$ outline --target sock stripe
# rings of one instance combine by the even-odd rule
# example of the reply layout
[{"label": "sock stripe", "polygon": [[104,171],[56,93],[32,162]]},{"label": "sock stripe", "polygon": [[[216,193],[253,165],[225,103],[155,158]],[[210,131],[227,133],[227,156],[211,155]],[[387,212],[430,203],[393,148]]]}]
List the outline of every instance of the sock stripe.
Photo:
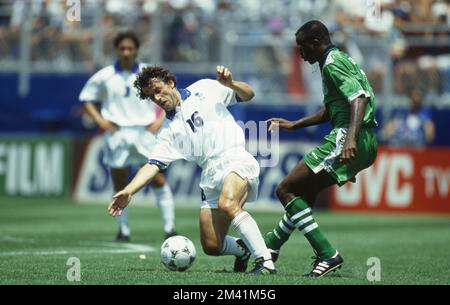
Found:
[{"label": "sock stripe", "polygon": [[294,198],[286,204],[285,208],[286,208],[291,204],[297,199],[300,197],[296,197]]},{"label": "sock stripe", "polygon": [[274,228],[273,232],[275,236],[279,239],[281,239],[280,235],[279,235],[275,229]]},{"label": "sock stripe", "polygon": [[304,235],[313,230],[317,228],[318,228],[318,224],[315,222],[306,227],[302,230],[301,231],[303,235],[304,233]]},{"label": "sock stripe", "polygon": [[291,224],[291,222],[287,223],[289,222],[286,222],[283,218],[280,222],[280,223],[284,223],[282,224],[287,228],[292,231],[296,229],[294,228],[296,228],[294,224]]},{"label": "sock stripe", "polygon": [[292,230],[291,228],[286,226],[283,221],[282,219],[279,223],[279,227],[286,233],[288,234],[292,233],[295,228],[295,226]]},{"label": "sock stripe", "polygon": [[295,224],[288,218],[286,214],[284,214],[282,219],[287,226],[290,227],[295,228]]},{"label": "sock stripe", "polygon": [[290,217],[290,220],[293,222],[308,213],[311,213],[311,209],[309,208],[307,208],[294,215]]},{"label": "sock stripe", "polygon": [[305,223],[303,226],[299,226],[298,229],[299,230],[301,231],[308,226],[316,222],[315,221],[313,218],[311,221]]},{"label": "sock stripe", "polygon": [[235,217],[232,221],[232,224],[234,228],[237,228],[241,223],[245,221],[250,217],[252,216],[246,212],[241,212],[240,214]]},{"label": "sock stripe", "polygon": [[312,215],[311,215],[307,217],[303,219],[302,219],[295,224],[296,228],[298,228],[308,223],[309,222],[314,220]]}]

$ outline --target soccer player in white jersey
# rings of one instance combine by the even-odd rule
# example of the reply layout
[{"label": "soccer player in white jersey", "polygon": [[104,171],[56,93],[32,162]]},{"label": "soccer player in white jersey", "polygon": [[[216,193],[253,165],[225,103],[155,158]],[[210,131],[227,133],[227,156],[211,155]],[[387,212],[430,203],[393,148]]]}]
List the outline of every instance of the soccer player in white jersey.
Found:
[{"label": "soccer player in white jersey", "polygon": [[[89,79],[80,93],[79,100],[84,103],[84,108],[87,113],[105,132],[105,144],[103,154],[103,161],[110,169],[115,193],[127,185],[131,166],[141,166],[147,162],[147,156],[154,145],[156,132],[160,129],[164,116],[164,110],[161,116],[157,118],[157,108],[150,103],[143,103],[137,96],[137,92],[133,85],[137,74],[145,65],[136,61],[140,42],[137,36],[132,32],[120,32],[114,39],[114,44],[118,59],[114,65],[107,66],[96,73]],[[152,188],[164,222],[165,239],[175,234],[174,206],[171,189],[165,181],[164,175],[160,172],[152,182]],[[130,229],[128,223],[128,213],[125,209],[121,216],[116,217],[119,227],[119,231],[116,237],[117,241],[130,241]],[[100,103],[100,112],[96,107],[95,103]]]},{"label": "soccer player in white jersey", "polygon": [[[259,165],[255,158],[245,150],[245,140],[244,133],[226,107],[239,101],[250,101],[254,96],[254,91],[247,83],[233,80],[231,72],[223,66],[217,66],[217,80],[205,79],[196,82],[185,89],[177,89],[175,76],[166,69],[159,67],[144,68],[138,75],[135,85],[142,99],[150,99],[166,111],[166,118],[162,128],[157,135],[156,144],[149,155],[149,162],[142,167],[130,183],[113,197],[108,209],[111,216],[120,215],[131,199],[133,194],[154,178],[158,172],[165,170],[170,163],[176,160],[183,159],[197,163],[202,168],[201,187],[203,205],[200,212],[200,232],[201,242],[204,252],[209,255],[236,255],[234,271],[244,273],[251,253],[255,258],[255,267],[250,273],[255,275],[275,273],[276,271],[269,252],[265,245],[258,226],[250,214],[242,209],[246,201],[254,201],[257,195],[259,179]],[[240,235],[240,239],[227,235],[230,223]]]}]

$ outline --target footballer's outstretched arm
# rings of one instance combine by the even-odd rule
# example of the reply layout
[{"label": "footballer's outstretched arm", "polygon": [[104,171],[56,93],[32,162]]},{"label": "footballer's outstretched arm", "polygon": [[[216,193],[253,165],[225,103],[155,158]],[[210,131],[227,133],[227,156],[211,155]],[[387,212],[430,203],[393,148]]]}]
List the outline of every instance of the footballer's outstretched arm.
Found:
[{"label": "footballer's outstretched arm", "polygon": [[351,106],[350,115],[350,121],[347,134],[342,150],[341,157],[341,161],[345,163],[349,161],[356,156],[357,152],[357,139],[358,135],[365,113],[366,106],[368,101],[366,97],[360,96],[350,102]]},{"label": "footballer's outstretched arm", "polygon": [[233,90],[239,97],[243,101],[248,101],[252,99],[255,95],[255,93],[251,86],[245,82],[233,80],[231,71],[227,68],[223,66],[217,66],[216,70],[217,74],[217,80],[223,85]]},{"label": "footballer's outstretched arm", "polygon": [[232,84],[228,87],[232,89],[232,90],[236,92],[236,93],[242,101],[247,102],[245,101],[250,101],[255,95],[255,93],[251,87],[246,83],[241,81],[237,81],[233,80]]},{"label": "footballer's outstretched arm", "polygon": [[276,126],[283,130],[293,130],[314,125],[320,124],[329,121],[329,116],[327,111],[325,107],[322,107],[319,111],[313,114],[297,120],[295,121],[291,121],[281,118],[271,118],[266,121],[270,123],[269,131],[273,131],[273,128]]},{"label": "footballer's outstretched arm", "polygon": [[111,202],[108,207],[108,211],[111,216],[116,216],[121,215],[123,210],[129,203],[131,199],[133,194],[140,190],[143,186],[152,181],[153,179],[159,171],[159,167],[153,164],[145,164],[137,173],[130,183],[122,190],[115,194]]}]

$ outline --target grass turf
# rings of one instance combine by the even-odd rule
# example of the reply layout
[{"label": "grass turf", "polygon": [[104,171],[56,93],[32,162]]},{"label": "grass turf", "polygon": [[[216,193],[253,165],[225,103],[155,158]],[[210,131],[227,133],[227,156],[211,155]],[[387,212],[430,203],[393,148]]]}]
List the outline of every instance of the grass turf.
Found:
[{"label": "grass turf", "polygon": [[[187,272],[170,272],[159,261],[159,248],[163,240],[162,223],[158,210],[154,207],[133,206],[130,210],[130,221],[132,228],[132,244],[121,244],[113,242],[116,229],[114,220],[107,215],[105,206],[93,205],[77,205],[65,199],[24,199],[2,197],[0,201],[0,284],[208,284],[212,285],[223,284],[240,285],[271,284],[450,284],[450,217],[431,215],[381,215],[317,212],[316,219],[329,240],[339,249],[345,260],[343,268],[327,277],[313,280],[301,277],[310,269],[312,251],[307,242],[299,232],[295,232],[282,250],[277,266],[278,274],[260,277],[231,273],[234,257],[210,257],[202,252],[199,239],[198,208],[177,208],[176,213],[177,230],[192,240],[197,248],[197,259]],[[271,229],[280,220],[281,212],[252,212],[263,234]],[[70,266],[66,265],[68,258],[74,256],[81,260],[81,282],[69,282],[65,276]],[[381,282],[368,282],[366,275],[370,267],[366,261],[371,257],[378,257],[381,263]],[[145,259],[139,258],[144,253]]]}]

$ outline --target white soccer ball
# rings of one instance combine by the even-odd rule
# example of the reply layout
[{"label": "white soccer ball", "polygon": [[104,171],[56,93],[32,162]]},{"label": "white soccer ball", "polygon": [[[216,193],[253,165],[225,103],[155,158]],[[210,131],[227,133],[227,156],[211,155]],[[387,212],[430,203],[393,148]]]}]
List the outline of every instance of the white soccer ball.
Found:
[{"label": "white soccer ball", "polygon": [[169,238],[165,240],[161,247],[161,261],[165,267],[173,271],[185,271],[191,266],[195,259],[196,255],[196,250],[194,245],[191,240],[184,236],[177,235]]}]

